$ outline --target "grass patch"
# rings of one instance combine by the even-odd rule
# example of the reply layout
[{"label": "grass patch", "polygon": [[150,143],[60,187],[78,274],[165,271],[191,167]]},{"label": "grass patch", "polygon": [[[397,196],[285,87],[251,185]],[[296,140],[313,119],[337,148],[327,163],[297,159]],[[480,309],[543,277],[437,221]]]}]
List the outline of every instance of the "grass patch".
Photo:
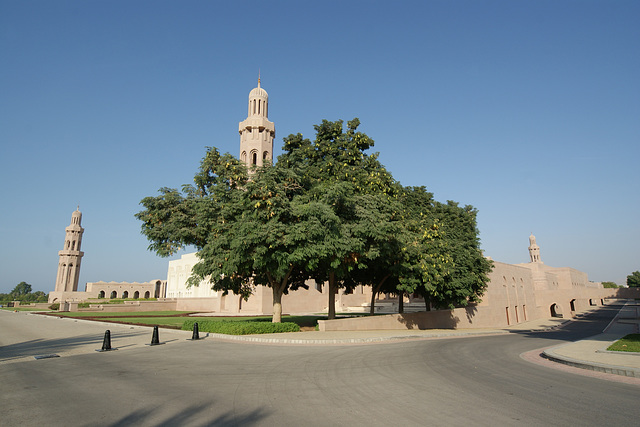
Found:
[{"label": "grass patch", "polygon": [[[248,334],[273,333],[299,331],[301,327],[310,330],[317,329],[317,320],[326,319],[327,315],[309,316],[296,316],[286,315],[282,317],[283,323],[273,325],[271,316],[247,316],[221,317],[217,316],[211,317],[186,317],[193,312],[181,311],[149,311],[147,312],[57,312],[50,314],[55,316],[75,318],[82,318],[90,320],[101,320],[120,323],[143,325],[156,325],[164,327],[191,330],[194,322],[198,322],[200,331],[240,335]],[[218,325],[209,327],[211,330],[202,328],[205,324],[222,323],[245,323],[241,326],[226,325],[222,326]],[[290,326],[277,326],[285,323]],[[184,327],[185,322],[190,322]]]},{"label": "grass patch", "polygon": [[113,321],[119,323],[127,323],[141,325],[172,327],[177,329],[181,328],[186,318],[182,316],[178,317],[160,317],[146,316],[144,317],[131,317],[105,318],[101,320]]},{"label": "grass patch", "polygon": [[640,334],[630,334],[617,341],[607,348],[607,350],[612,351],[637,352],[640,352]]},{"label": "grass patch", "polygon": [[127,299],[119,298],[110,299],[104,298],[105,299],[99,298],[91,298],[80,304],[86,304],[87,308],[89,304],[100,304],[104,305],[109,304],[124,304],[125,301],[157,301],[157,298],[125,298]]},{"label": "grass patch", "polygon": [[77,318],[106,318],[110,317],[133,318],[155,316],[174,316],[176,317],[185,315],[194,312],[186,311],[150,311],[146,312],[66,312],[56,313],[57,316]]},{"label": "grass patch", "polygon": [[182,326],[182,330],[192,330],[194,323],[198,322],[199,331],[232,335],[244,335],[272,333],[295,332],[300,331],[300,327],[297,323],[290,322],[274,323],[262,321],[213,320],[211,318],[197,319],[192,318],[185,321]]}]

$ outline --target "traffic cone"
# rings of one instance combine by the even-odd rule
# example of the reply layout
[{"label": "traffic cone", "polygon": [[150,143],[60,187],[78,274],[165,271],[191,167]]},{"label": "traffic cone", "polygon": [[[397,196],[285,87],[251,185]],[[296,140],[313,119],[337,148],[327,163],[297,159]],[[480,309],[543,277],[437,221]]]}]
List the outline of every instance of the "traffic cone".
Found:
[{"label": "traffic cone", "polygon": [[198,324],[199,323],[195,322],[193,328],[193,332],[191,340],[198,340],[200,339],[199,334],[199,329]]}]

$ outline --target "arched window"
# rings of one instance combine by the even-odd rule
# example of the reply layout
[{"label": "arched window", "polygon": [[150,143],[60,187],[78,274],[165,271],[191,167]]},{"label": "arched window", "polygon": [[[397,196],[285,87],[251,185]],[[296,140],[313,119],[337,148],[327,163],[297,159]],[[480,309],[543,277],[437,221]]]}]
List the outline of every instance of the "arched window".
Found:
[{"label": "arched window", "polygon": [[267,160],[269,157],[269,153],[268,151],[264,151],[263,154],[263,160]]},{"label": "arched window", "polygon": [[110,299],[115,299],[117,297],[117,293],[114,289],[114,291],[112,291],[110,295]]},{"label": "arched window", "polygon": [[135,291],[134,294],[134,299],[139,299],[139,291]]},{"label": "arched window", "polygon": [[122,295],[122,298],[128,298],[128,291],[124,291]]},{"label": "arched window", "polygon": [[254,152],[252,154],[252,164],[255,165],[257,164],[257,154],[258,153]]},{"label": "arched window", "polygon": [[101,290],[98,295],[98,298],[105,298],[105,291],[103,290]]},{"label": "arched window", "polygon": [[247,159],[247,155],[246,151],[243,151],[241,154],[241,161],[245,163],[246,163]]},{"label": "arched window", "polygon": [[148,292],[147,290],[144,295],[144,298],[147,299],[149,298],[150,294],[149,290]]}]

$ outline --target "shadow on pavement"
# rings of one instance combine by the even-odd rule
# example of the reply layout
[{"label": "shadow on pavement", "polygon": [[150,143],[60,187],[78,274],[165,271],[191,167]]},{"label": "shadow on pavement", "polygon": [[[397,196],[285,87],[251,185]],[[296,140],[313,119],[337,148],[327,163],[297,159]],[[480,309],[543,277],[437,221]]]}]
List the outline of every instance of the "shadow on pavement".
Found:
[{"label": "shadow on pavement", "polygon": [[139,409],[127,415],[108,425],[112,427],[126,425],[146,425],[151,421],[153,425],[162,426],[175,426],[191,424],[195,422],[199,425],[232,426],[258,425],[260,421],[269,415],[267,411],[263,409],[257,409],[245,414],[236,415],[231,411],[227,411],[208,420],[204,418],[202,412],[209,410],[210,404],[198,404],[186,408],[178,413],[163,420],[151,419],[156,409]]},{"label": "shadow on pavement", "polygon": [[[46,353],[53,353],[72,350],[79,347],[89,344],[95,344],[95,349],[100,349],[102,345],[104,336],[102,335],[91,334],[68,338],[52,339],[40,339],[32,340],[0,347],[0,362],[18,358],[38,355]],[[149,334],[146,332],[132,332],[126,334],[126,338]],[[119,337],[117,334],[112,334],[112,346],[117,349],[117,341]]]},{"label": "shadow on pavement", "polygon": [[[566,319],[571,321],[546,331],[523,331],[511,330],[510,333],[519,334],[524,336],[562,341],[576,341],[591,337],[595,340],[597,335],[601,335],[606,326],[612,321],[623,306],[616,304],[611,304],[572,319]],[[606,337],[602,337],[603,342],[607,340]]]}]

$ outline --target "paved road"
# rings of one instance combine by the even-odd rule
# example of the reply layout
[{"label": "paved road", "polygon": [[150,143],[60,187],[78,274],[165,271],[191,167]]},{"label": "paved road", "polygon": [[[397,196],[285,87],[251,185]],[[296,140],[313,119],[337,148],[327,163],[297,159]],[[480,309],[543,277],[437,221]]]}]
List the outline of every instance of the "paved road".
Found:
[{"label": "paved road", "polygon": [[[375,425],[573,425],[638,425],[640,387],[577,375],[529,363],[520,357],[520,353],[600,333],[617,309],[606,307],[556,331],[466,338],[425,340],[350,346],[291,346],[224,342],[207,339],[196,342],[186,341],[184,333],[171,336],[166,345],[152,347],[138,345],[107,353],[71,354],[58,358],[38,360],[22,359],[0,365],[0,406],[2,410],[1,425],[105,426],[118,425],[276,425],[280,426]],[[48,340],[51,347],[70,338],[62,338],[64,330],[74,330],[84,323],[52,320],[61,338]],[[21,343],[6,344],[4,338],[8,314],[0,314],[0,358]],[[25,325],[22,333],[30,336],[30,329]]]}]

